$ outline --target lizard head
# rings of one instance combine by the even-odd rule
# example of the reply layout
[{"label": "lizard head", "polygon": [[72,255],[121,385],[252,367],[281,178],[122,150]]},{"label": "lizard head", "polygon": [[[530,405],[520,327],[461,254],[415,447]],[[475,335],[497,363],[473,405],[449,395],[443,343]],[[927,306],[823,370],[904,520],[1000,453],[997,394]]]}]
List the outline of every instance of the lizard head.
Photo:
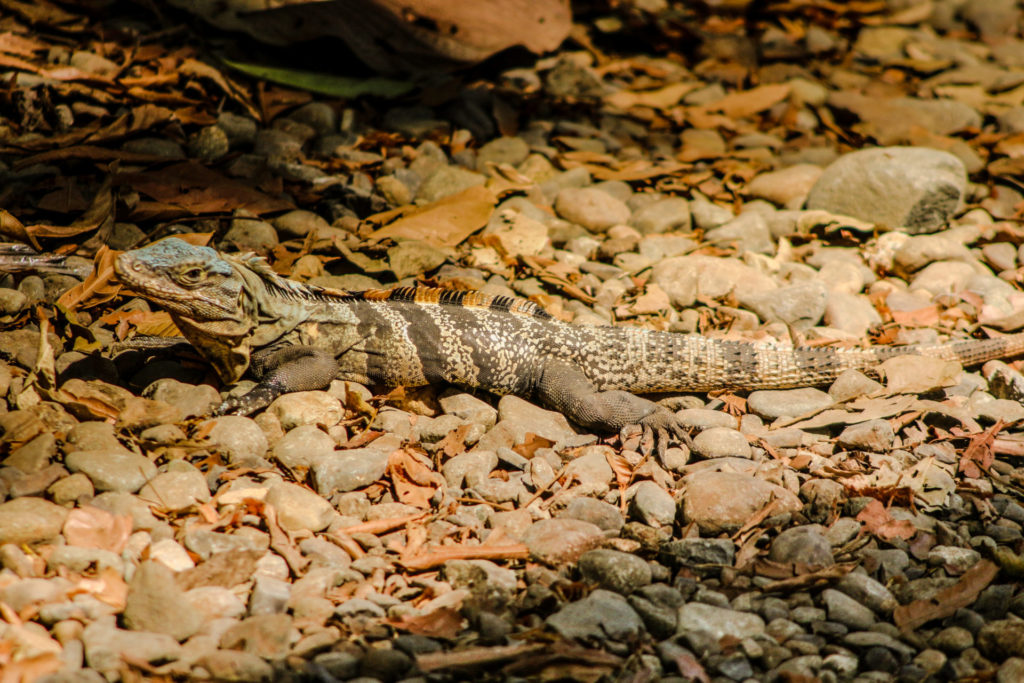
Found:
[{"label": "lizard head", "polygon": [[198,322],[213,321],[243,322],[244,314],[241,299],[244,282],[237,276],[230,262],[224,259],[212,248],[192,245],[178,238],[168,238],[143,248],[126,252],[118,256],[115,262],[115,272],[119,280],[142,296],[155,302],[172,313]]}]

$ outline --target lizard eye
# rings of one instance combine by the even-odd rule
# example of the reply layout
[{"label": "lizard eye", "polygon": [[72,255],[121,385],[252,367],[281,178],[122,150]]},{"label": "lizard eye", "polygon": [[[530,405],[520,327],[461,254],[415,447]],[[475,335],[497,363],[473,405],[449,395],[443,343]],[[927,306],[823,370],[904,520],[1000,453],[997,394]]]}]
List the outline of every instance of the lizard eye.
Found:
[{"label": "lizard eye", "polygon": [[193,267],[181,272],[181,278],[187,282],[198,282],[203,279],[204,271],[198,267]]}]

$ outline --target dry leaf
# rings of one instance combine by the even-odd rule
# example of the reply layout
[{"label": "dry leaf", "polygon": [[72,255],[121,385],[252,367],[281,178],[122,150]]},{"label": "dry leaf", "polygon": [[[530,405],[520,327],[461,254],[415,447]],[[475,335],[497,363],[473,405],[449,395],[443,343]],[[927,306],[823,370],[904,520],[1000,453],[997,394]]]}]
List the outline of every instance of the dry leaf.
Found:
[{"label": "dry leaf", "polygon": [[956,610],[973,604],[979,594],[994,580],[1000,569],[992,562],[983,559],[966,571],[956,584],[940,590],[930,600],[917,600],[905,605],[901,605],[894,610],[893,617],[897,626],[904,632],[914,631],[930,621],[947,617],[953,614]]},{"label": "dry leaf", "polygon": [[886,387],[889,392],[913,394],[925,393],[937,389],[955,385],[962,369],[959,363],[938,358],[913,355],[904,355],[888,359],[879,365],[878,372],[886,380]]},{"label": "dry leaf", "polygon": [[463,627],[464,619],[458,611],[443,607],[425,615],[411,616],[406,615],[399,618],[388,619],[387,623],[396,628],[414,634],[433,638],[454,639]]},{"label": "dry leaf", "polygon": [[872,500],[862,510],[855,519],[864,524],[868,531],[883,540],[887,541],[897,538],[908,539],[912,537],[917,530],[909,520],[894,520],[879,500]]},{"label": "dry leaf", "polygon": [[977,478],[988,472],[994,459],[993,445],[995,438],[1005,425],[1001,419],[982,433],[970,436],[970,442],[959,459],[958,471],[969,478]]},{"label": "dry leaf", "polygon": [[430,501],[437,490],[443,486],[444,479],[432,470],[411,452],[405,449],[398,449],[393,452],[389,458],[387,468],[387,477],[391,480],[396,499],[403,503],[426,509],[430,509]]},{"label": "dry leaf", "polygon": [[87,505],[69,511],[63,529],[63,535],[69,545],[90,548],[97,548],[119,553],[124,549],[132,530],[132,518],[127,515],[116,515],[96,507]]},{"label": "dry leaf", "polygon": [[708,107],[711,111],[719,111],[731,118],[744,118],[761,111],[765,110],[786,99],[789,95],[791,88],[788,84],[769,84],[748,90],[729,94]]},{"label": "dry leaf", "polygon": [[[369,237],[370,241],[409,239],[419,240],[436,247],[454,247],[485,225],[490,218],[497,199],[491,191],[481,186],[476,186],[411,211],[402,217],[372,233]],[[372,215],[367,221],[375,220]]]}]

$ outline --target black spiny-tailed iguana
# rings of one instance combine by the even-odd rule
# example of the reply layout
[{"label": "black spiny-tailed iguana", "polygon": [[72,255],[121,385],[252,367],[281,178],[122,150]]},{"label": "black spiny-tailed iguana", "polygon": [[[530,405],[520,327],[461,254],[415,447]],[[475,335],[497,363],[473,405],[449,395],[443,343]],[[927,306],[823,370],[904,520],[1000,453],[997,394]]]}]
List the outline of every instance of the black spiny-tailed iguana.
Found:
[{"label": "black spiny-tailed iguana", "polygon": [[335,378],[394,386],[418,386],[440,382],[535,399],[583,427],[612,432],[634,424],[654,433],[661,448],[669,437],[684,438],[683,428],[671,411],[634,393],[779,388],[828,384],[847,368],[870,372],[884,359],[908,353],[940,357],[968,365],[1024,352],[1024,333],[986,340],[966,339],[935,345],[858,348],[796,347],[728,341],[628,327],[576,326],[555,320],[531,301],[468,291],[410,288],[351,293],[301,284],[276,275],[262,259],[251,255],[227,255],[172,238],[120,255],[116,262],[117,277],[134,291],[167,309],[185,337],[211,363],[225,383],[237,382],[248,369],[260,380],[245,396],[228,398],[217,411],[251,414],[284,392],[323,389]]}]

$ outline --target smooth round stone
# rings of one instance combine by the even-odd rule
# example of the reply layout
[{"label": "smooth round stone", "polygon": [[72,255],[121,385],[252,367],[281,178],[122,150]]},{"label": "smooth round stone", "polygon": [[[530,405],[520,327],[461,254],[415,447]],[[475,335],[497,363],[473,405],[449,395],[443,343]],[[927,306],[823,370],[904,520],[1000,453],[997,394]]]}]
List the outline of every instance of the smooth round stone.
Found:
[{"label": "smooth round stone", "polygon": [[779,534],[772,542],[769,553],[769,558],[773,561],[783,563],[797,563],[821,566],[830,566],[835,563],[832,553],[830,544],[823,534],[822,526],[814,525],[807,525],[787,529]]},{"label": "smooth round stone", "polygon": [[806,205],[808,209],[820,209],[895,228],[902,227],[913,233],[933,232],[942,228],[962,204],[967,185],[967,174],[963,164],[953,153],[918,147],[888,147],[860,150],[844,155],[828,166],[810,191]]},{"label": "smooth round stone", "polygon": [[272,486],[266,496],[266,503],[273,506],[277,512],[278,520],[283,528],[290,530],[322,531],[338,515],[330,503],[314,492],[300,485],[287,482],[281,482]]},{"label": "smooth round stone", "polygon": [[598,527],[585,521],[564,518],[544,519],[533,523],[522,537],[531,554],[536,560],[556,566],[565,563],[575,562],[583,553],[602,543],[604,539],[604,532]]},{"label": "smooth round stone", "polygon": [[612,226],[628,222],[631,212],[625,203],[609,194],[595,188],[567,188],[560,191],[555,200],[555,211],[564,219],[582,226],[592,232],[598,233],[607,231]]},{"label": "smooth round stone", "polygon": [[783,417],[797,417],[831,407],[834,403],[833,399],[826,393],[818,389],[808,387],[804,388],[779,390],[761,390],[752,392],[748,397],[748,409],[766,420],[773,420]]},{"label": "smooth round stone", "polygon": [[0,545],[10,543],[17,545],[29,544],[53,538],[60,533],[68,513],[67,509],[37,497],[22,497],[0,504]]},{"label": "smooth round stone", "polygon": [[[212,419],[214,425],[207,434],[207,439],[226,454],[230,463],[238,463],[263,457],[268,449],[268,442],[265,434],[255,421],[247,417],[229,415]],[[204,428],[209,423],[203,423]]]},{"label": "smooth round stone", "polygon": [[595,549],[581,555],[578,562],[580,572],[584,579],[614,592],[627,595],[651,582],[651,569],[647,562],[633,554],[609,549]]},{"label": "smooth round stone", "polygon": [[704,458],[735,457],[750,458],[752,454],[752,449],[746,437],[737,430],[725,427],[713,427],[703,431],[693,439],[693,452]]},{"label": "smooth round stone", "polygon": [[97,491],[111,491],[133,493],[137,491],[157,474],[157,467],[147,458],[137,454],[123,451],[92,450],[72,452],[65,457],[65,464],[70,471],[75,473],[80,472],[89,477]]},{"label": "smooth round stone", "polygon": [[776,514],[798,511],[802,506],[798,497],[782,487],[751,476],[734,472],[699,472],[687,478],[685,491],[682,498],[683,512],[686,522],[696,522],[702,533],[714,535],[726,531],[732,532],[740,528],[754,515],[773,499],[778,499]]}]

